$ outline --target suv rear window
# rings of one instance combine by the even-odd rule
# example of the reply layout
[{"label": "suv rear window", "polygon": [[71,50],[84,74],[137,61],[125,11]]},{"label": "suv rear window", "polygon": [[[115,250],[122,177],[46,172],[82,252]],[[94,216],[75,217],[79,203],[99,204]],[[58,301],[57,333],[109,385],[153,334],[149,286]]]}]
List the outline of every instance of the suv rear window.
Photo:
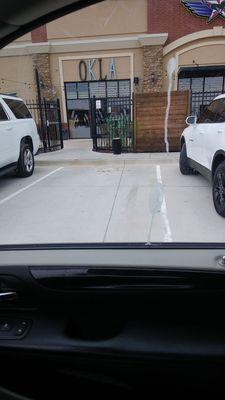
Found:
[{"label": "suv rear window", "polygon": [[32,118],[32,117],[28,109],[24,103],[22,101],[13,99],[5,98],[4,99],[4,100],[11,110],[17,119],[21,119]]},{"label": "suv rear window", "polygon": [[4,110],[2,105],[0,103],[0,121],[4,121],[9,119],[8,118]]},{"label": "suv rear window", "polygon": [[218,123],[225,122],[225,99],[223,98],[215,100],[207,107],[206,107],[198,119],[198,123]]}]

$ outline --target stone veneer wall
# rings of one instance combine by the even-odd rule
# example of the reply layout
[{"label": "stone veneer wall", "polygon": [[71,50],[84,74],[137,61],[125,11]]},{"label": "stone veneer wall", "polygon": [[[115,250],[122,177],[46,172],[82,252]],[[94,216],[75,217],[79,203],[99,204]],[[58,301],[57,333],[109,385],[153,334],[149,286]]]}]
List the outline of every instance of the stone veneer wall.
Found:
[{"label": "stone veneer wall", "polygon": [[52,84],[50,68],[50,61],[49,54],[45,53],[42,54],[38,53],[39,54],[35,54],[32,56],[33,60],[34,74],[36,67],[38,70],[41,83],[41,96],[45,98],[46,100],[50,100],[54,98],[54,95],[52,89]]},{"label": "stone veneer wall", "polygon": [[[143,93],[158,92],[162,91],[163,83],[163,46],[159,45],[155,46],[143,46],[143,80],[142,87]],[[153,79],[153,75],[154,77],[154,82]]]}]

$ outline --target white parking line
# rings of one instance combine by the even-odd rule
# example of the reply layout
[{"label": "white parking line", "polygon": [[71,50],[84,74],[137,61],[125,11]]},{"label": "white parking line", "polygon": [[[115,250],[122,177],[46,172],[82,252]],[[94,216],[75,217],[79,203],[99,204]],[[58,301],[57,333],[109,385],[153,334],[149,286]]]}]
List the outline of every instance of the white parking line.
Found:
[{"label": "white parking line", "polygon": [[[161,208],[161,213],[163,226],[164,238],[164,242],[172,242],[172,234],[168,217],[167,208],[165,197],[165,194],[163,197],[163,200]],[[156,168],[157,179],[158,183],[162,184],[163,185],[160,165],[157,165]]]},{"label": "white parking line", "polygon": [[118,183],[115,195],[111,210],[109,218],[106,229],[104,235],[103,239],[103,243],[105,243],[109,228],[109,227],[112,217],[115,206],[119,191],[121,183],[125,168],[125,160],[123,163],[123,168],[121,172],[120,178]]},{"label": "white parking line", "polygon": [[44,180],[50,176],[58,172],[63,169],[64,169],[64,167],[60,167],[44,176],[38,179],[30,184],[19,190],[10,195],[5,198],[1,200],[0,201],[0,205],[4,204],[5,203],[13,198],[17,196],[26,190],[32,187],[38,183]]}]

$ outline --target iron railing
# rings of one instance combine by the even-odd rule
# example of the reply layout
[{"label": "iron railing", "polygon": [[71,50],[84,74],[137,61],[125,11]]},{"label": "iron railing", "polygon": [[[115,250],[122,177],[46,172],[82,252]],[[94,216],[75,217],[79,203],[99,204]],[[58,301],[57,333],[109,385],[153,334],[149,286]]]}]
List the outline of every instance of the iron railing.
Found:
[{"label": "iron railing", "polygon": [[30,100],[26,102],[26,104],[31,113],[34,120],[35,120],[40,138],[41,145],[39,151],[42,152],[48,152],[61,149],[63,148],[63,139],[62,130],[61,115],[59,99],[55,101],[49,101],[42,99],[40,103],[34,100]]},{"label": "iron railing", "polygon": [[112,152],[112,142],[114,138],[121,138],[122,152],[130,152],[134,151],[134,134],[133,111],[133,101],[130,97],[110,98],[97,98],[93,97],[90,101],[91,119],[90,123],[91,129],[91,136],[93,140],[93,151],[103,151]]}]

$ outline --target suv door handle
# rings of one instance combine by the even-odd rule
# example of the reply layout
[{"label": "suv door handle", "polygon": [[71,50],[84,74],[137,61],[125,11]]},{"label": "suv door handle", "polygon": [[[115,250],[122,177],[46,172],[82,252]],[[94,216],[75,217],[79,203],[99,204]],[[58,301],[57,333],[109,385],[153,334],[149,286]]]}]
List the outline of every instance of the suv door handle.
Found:
[{"label": "suv door handle", "polygon": [[220,129],[216,132],[221,133],[223,133],[223,131],[224,130]]},{"label": "suv door handle", "polygon": [[11,131],[12,129],[12,127],[7,127],[6,129],[7,131]]},{"label": "suv door handle", "polygon": [[5,301],[15,300],[17,297],[17,292],[13,291],[10,291],[6,292],[0,292],[0,302]]}]

